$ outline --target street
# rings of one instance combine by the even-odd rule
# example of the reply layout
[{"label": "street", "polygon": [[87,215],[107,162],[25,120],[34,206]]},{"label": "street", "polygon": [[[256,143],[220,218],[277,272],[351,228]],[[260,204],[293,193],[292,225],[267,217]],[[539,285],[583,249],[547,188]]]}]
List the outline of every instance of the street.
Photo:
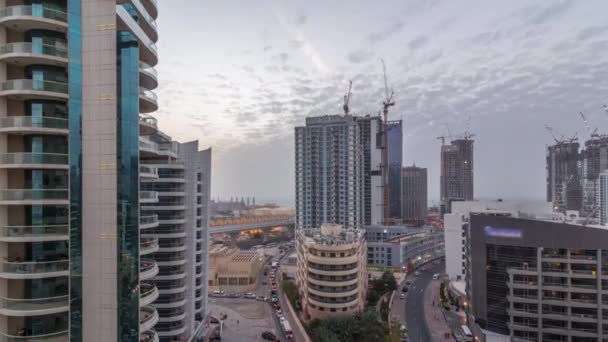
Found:
[{"label": "street", "polygon": [[431,335],[425,317],[425,305],[431,305],[432,303],[425,303],[425,291],[431,282],[434,274],[442,272],[445,266],[444,263],[436,264],[432,263],[426,266],[426,271],[421,271],[419,276],[410,275],[405,279],[412,281],[405,299],[398,299],[401,293],[401,286],[395,295],[391,311],[391,318],[397,320],[407,327],[407,333],[409,341],[414,342],[428,342],[432,341]]}]

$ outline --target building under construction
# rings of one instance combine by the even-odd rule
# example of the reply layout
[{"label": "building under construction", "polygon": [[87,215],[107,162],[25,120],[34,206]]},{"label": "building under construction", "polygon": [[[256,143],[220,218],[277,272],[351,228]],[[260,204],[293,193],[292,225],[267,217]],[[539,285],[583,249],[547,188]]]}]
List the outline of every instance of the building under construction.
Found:
[{"label": "building under construction", "polygon": [[473,170],[474,164],[473,160],[474,142],[470,135],[466,134],[464,138],[454,140],[448,145],[442,143],[441,150],[441,166],[440,189],[442,213],[446,213],[451,211],[451,202],[458,200],[473,200],[474,196],[474,181]]},{"label": "building under construction", "polygon": [[585,147],[581,152],[580,156],[581,162],[583,199],[582,208],[583,215],[598,219],[598,198],[599,174],[608,169],[608,136],[604,135],[597,135],[585,142]]},{"label": "building under construction", "polygon": [[547,201],[552,202],[554,211],[564,213],[568,210],[573,210],[580,211],[582,207],[582,188],[579,170],[579,163],[580,159],[579,148],[579,144],[576,139],[556,141],[556,144],[547,147],[546,165],[547,171]]}]

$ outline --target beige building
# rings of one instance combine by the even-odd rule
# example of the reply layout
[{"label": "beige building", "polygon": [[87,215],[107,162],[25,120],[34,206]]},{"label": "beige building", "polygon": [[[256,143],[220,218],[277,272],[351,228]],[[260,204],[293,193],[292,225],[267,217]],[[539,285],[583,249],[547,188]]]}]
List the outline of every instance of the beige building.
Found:
[{"label": "beige building", "polygon": [[297,265],[296,280],[301,298],[303,311],[307,320],[318,319],[342,315],[351,315],[364,309],[366,297],[367,283],[366,263],[367,265],[365,234],[363,230],[355,229],[344,229],[341,225],[331,224],[324,224],[318,229],[301,229],[296,232]]},{"label": "beige building", "polygon": [[264,255],[258,251],[243,251],[237,248],[219,244],[212,247],[209,254],[209,274],[208,279],[210,291],[222,290],[228,292],[242,292],[255,290],[257,286],[257,278],[264,265]]}]

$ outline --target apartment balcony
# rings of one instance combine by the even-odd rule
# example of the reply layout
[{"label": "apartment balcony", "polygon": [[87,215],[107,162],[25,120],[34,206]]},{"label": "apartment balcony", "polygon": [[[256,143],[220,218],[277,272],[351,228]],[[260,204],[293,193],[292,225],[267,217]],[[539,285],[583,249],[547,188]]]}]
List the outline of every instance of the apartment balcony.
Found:
[{"label": "apartment balcony", "polygon": [[158,322],[159,316],[155,308],[148,306],[144,306],[140,308],[140,331],[147,331],[152,329]]},{"label": "apartment balcony", "polygon": [[68,196],[70,191],[66,189],[8,189],[6,190],[0,190],[0,205],[68,205],[69,203]]},{"label": "apartment balcony", "polygon": [[336,302],[337,303],[329,303],[317,300],[310,297],[309,296],[308,301],[308,302],[318,307],[322,307],[326,309],[324,310],[331,309],[341,310],[344,308],[348,308],[352,306],[359,300],[357,297],[352,300],[340,303]]},{"label": "apartment balcony", "polygon": [[312,284],[320,286],[334,287],[345,286],[349,286],[357,284],[359,280],[356,276],[352,279],[346,280],[339,280],[329,281],[319,280],[312,277],[308,277],[307,280]]},{"label": "apartment balcony", "polygon": [[28,134],[42,134],[65,135],[69,135],[69,122],[67,119],[50,117],[15,116],[14,116],[0,117],[0,133],[7,133],[23,135]]},{"label": "apartment balcony", "polygon": [[152,18],[156,19],[158,17],[158,13],[157,0],[141,0],[142,5],[143,5]]},{"label": "apartment balcony", "polygon": [[[186,210],[186,206],[184,203],[176,202],[172,203],[164,201],[162,202],[156,203],[152,205],[142,205],[142,210],[149,211],[181,211]],[[159,193],[160,197],[161,196],[165,195],[163,193]]]},{"label": "apartment balcony", "polygon": [[306,257],[309,261],[325,265],[349,265],[357,262],[359,256],[355,255],[344,257],[322,257],[310,254]]},{"label": "apartment balcony", "polygon": [[159,342],[159,337],[157,333],[153,330],[149,330],[140,334],[139,342]]},{"label": "apartment balcony", "polygon": [[158,274],[159,270],[157,263],[153,260],[149,259],[140,259],[140,280],[148,280],[154,277]]},{"label": "apartment balcony", "polygon": [[25,262],[15,261],[10,262],[5,260],[1,262],[1,266],[0,278],[9,279],[38,279],[56,277],[69,276],[69,260],[47,261],[29,261]]},{"label": "apartment balcony", "polygon": [[158,169],[156,168],[144,165],[140,165],[140,176],[141,178],[154,179],[158,179],[159,175],[158,174]]},{"label": "apartment balcony", "polygon": [[156,191],[140,191],[140,197],[139,195],[140,203],[140,204],[151,203],[156,203],[159,201],[158,194]]},{"label": "apartment balcony", "polygon": [[168,337],[180,335],[185,332],[187,327],[184,321],[182,319],[181,321],[169,322],[159,322],[156,328],[157,332],[160,337]]},{"label": "apartment balcony", "polygon": [[159,249],[158,239],[154,238],[141,238],[140,241],[140,255],[147,255],[158,251]]},{"label": "apartment balcony", "polygon": [[185,224],[187,220],[183,215],[174,215],[170,216],[164,216],[159,218],[159,223],[162,224]]},{"label": "apartment balcony", "polygon": [[157,288],[154,284],[153,282],[141,282],[140,285],[140,306],[146,306],[153,303],[154,301],[158,299],[160,293],[159,292]]},{"label": "apartment balcony", "polygon": [[159,222],[158,215],[154,214],[156,215],[141,215],[140,218],[140,229],[147,229],[154,228],[159,226]]},{"label": "apartment balcony", "polygon": [[47,315],[69,311],[69,295],[62,296],[47,298],[26,299],[4,298],[0,298],[0,315],[16,317],[25,317]]},{"label": "apartment balcony", "polygon": [[0,25],[3,25],[17,31],[23,32],[35,29],[52,30],[62,32],[66,32],[68,27],[68,16],[66,12],[39,6],[18,5],[0,8]]},{"label": "apartment balcony", "polygon": [[27,79],[15,79],[0,83],[0,96],[16,100],[27,100],[40,99],[66,101],[69,99],[68,90],[68,84],[59,82]]},{"label": "apartment balcony", "polygon": [[139,128],[140,136],[148,136],[158,131],[158,124],[157,119],[149,115],[144,114],[140,114],[139,117]]},{"label": "apartment balcony", "polygon": [[69,169],[68,161],[69,162],[68,154],[18,152],[16,153],[10,153],[0,154],[0,168],[5,169]]},{"label": "apartment balcony", "polygon": [[66,48],[59,47],[51,45],[47,45],[33,44],[29,42],[14,42],[0,46],[0,62],[4,62],[9,64],[21,66],[34,65],[68,66],[68,53]]},{"label": "apartment balcony", "polygon": [[333,298],[337,298],[335,299],[346,297],[358,295],[359,289],[357,288],[347,290],[343,290],[331,289],[320,290],[310,287],[308,287],[308,292],[311,294],[322,297]]},{"label": "apartment balcony", "polygon": [[154,302],[154,307],[158,309],[169,309],[174,308],[181,307],[185,305],[187,299],[185,293],[178,293],[176,294],[163,294]]},{"label": "apartment balcony", "polygon": [[140,85],[145,89],[152,90],[158,88],[158,74],[155,68],[143,62],[139,62],[139,77]]},{"label": "apartment balcony", "polygon": [[185,242],[181,241],[182,242],[175,242],[171,243],[161,242],[159,244],[159,251],[162,252],[179,252],[184,251],[188,248]]},{"label": "apartment balcony", "polygon": [[139,95],[140,113],[149,113],[154,112],[158,110],[158,99],[156,94],[149,90],[140,87],[139,91]]},{"label": "apartment balcony", "polygon": [[28,226],[24,226],[12,225],[3,227],[0,231],[0,242],[16,242],[18,243],[31,242],[58,241],[67,241],[69,238],[69,225],[65,224],[66,225],[50,225]]},{"label": "apartment balcony", "polygon": [[18,329],[13,333],[0,332],[0,341],[7,342],[65,342],[69,340],[69,329],[64,330],[40,334],[24,336],[18,336]]}]

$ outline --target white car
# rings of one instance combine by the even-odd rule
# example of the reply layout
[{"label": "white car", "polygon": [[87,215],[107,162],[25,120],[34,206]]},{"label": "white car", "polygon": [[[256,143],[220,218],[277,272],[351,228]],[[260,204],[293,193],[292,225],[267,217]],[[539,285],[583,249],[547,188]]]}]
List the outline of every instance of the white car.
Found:
[{"label": "white car", "polygon": [[398,297],[401,299],[405,299],[405,297],[406,297],[404,293],[403,293]]}]

